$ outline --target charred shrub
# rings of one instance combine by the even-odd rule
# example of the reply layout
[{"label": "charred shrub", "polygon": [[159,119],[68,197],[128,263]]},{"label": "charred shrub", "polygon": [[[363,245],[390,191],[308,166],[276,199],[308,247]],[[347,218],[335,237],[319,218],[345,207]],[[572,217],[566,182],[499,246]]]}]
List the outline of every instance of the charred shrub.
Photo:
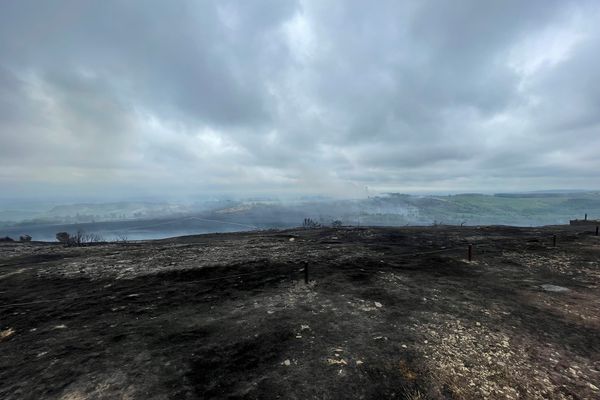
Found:
[{"label": "charred shrub", "polygon": [[72,239],[71,240],[71,235],[67,232],[60,232],[56,234],[56,237],[57,241],[65,245],[71,245]]},{"label": "charred shrub", "polygon": [[83,246],[87,244],[103,242],[103,238],[101,235],[93,233],[86,233],[82,230],[78,230],[75,234],[70,234],[67,232],[60,232],[56,234],[57,241],[67,246]]}]

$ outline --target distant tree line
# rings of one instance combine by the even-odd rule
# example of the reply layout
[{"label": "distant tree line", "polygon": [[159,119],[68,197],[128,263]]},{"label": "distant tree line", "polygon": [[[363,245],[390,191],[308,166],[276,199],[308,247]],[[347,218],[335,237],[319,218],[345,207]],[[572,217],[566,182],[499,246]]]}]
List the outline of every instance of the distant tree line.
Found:
[{"label": "distant tree line", "polygon": [[[327,225],[325,225],[314,220],[310,218],[304,218],[303,224],[302,227],[305,228],[312,229],[319,228]],[[332,220],[331,222],[331,226],[334,227],[341,227],[342,225],[342,221],[338,220]]]},{"label": "distant tree line", "polygon": [[[32,239],[33,238],[29,235],[25,234],[19,237],[19,241],[22,242],[30,242]],[[6,236],[0,238],[0,242],[14,242],[15,240],[8,236]]]},{"label": "distant tree line", "polygon": [[82,246],[87,244],[103,242],[104,241],[103,237],[99,234],[91,233],[87,233],[82,230],[78,230],[75,234],[71,234],[67,232],[58,232],[56,235],[56,240],[66,246]]},{"label": "distant tree line", "polygon": [[[87,244],[100,243],[105,241],[102,235],[94,233],[87,233],[80,229],[75,234],[71,234],[68,232],[58,232],[55,237],[58,242],[66,246],[83,246]],[[124,234],[121,234],[116,237],[115,242],[118,243],[129,243],[128,237]],[[19,237],[19,242],[27,243],[32,241],[32,236],[25,234]],[[0,242],[16,242],[16,240],[9,236],[0,237]]]}]

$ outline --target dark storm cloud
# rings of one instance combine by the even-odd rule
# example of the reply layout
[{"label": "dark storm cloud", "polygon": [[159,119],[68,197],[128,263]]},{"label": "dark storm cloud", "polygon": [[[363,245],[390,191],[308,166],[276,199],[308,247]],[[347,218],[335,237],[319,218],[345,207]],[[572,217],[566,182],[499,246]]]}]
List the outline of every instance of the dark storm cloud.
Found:
[{"label": "dark storm cloud", "polygon": [[600,15],[598,3],[583,1],[507,1],[499,2],[383,1],[372,4],[361,1],[212,1],[150,2],[120,1],[85,2],[64,0],[47,2],[9,1],[0,4],[0,178],[9,191],[14,184],[94,185],[105,188],[129,186],[133,191],[171,189],[187,193],[215,190],[352,192],[367,185],[384,190],[486,190],[552,188],[572,184],[597,187],[600,178],[588,171],[598,168],[600,86],[597,65],[600,52],[600,32],[595,23]]}]

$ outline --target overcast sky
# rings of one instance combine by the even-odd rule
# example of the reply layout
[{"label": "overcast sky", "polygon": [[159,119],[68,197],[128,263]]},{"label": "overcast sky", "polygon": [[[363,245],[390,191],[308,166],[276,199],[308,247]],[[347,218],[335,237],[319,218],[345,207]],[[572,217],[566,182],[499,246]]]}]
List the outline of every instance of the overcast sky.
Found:
[{"label": "overcast sky", "polygon": [[331,194],[363,196],[367,185],[370,191],[502,191],[600,187],[600,1],[433,1],[251,0],[229,1],[38,1],[8,0],[0,2],[0,190],[5,196],[98,195],[133,196],[178,196],[229,193],[244,195],[269,194]]}]

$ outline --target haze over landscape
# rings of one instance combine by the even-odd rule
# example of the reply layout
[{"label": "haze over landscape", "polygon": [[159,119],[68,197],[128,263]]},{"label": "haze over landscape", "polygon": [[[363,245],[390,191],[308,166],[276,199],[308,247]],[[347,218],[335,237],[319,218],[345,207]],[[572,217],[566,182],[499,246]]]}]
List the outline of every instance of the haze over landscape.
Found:
[{"label": "haze over landscape", "polygon": [[375,6],[362,2],[276,0],[247,3],[232,1],[131,2],[3,1],[0,17],[0,186],[3,199],[61,199],[64,203],[140,199],[203,201],[219,196],[237,197],[322,195],[363,199],[366,185],[371,193],[507,192],[562,189],[599,189],[599,101],[600,7],[596,1],[527,1],[488,2],[382,1]]},{"label": "haze over landscape", "polygon": [[[581,193],[600,188],[599,103],[600,5],[593,1],[478,2],[380,2],[375,6],[359,2],[277,0],[248,3],[232,1],[131,2],[11,1],[1,4],[0,26],[0,228],[20,223],[72,223],[187,216],[237,207],[237,223],[263,227],[296,226],[306,217],[351,223],[364,214],[385,214],[364,220],[373,224],[496,223],[527,225],[559,223],[598,208],[598,196]],[[369,197],[386,197],[388,192],[421,195],[518,193],[555,190],[574,193],[574,204],[512,204],[479,204],[443,209],[423,200],[400,201],[383,211]],[[277,208],[277,214],[245,215],[257,206]],[[190,231],[230,230],[236,225],[195,226]],[[153,233],[160,238],[181,231]]]}]

